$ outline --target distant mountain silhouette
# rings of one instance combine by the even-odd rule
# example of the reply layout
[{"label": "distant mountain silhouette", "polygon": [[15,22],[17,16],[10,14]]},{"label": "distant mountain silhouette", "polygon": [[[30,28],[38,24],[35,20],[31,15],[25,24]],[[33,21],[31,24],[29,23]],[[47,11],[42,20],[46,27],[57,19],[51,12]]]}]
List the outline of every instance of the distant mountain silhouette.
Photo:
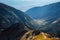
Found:
[{"label": "distant mountain silhouette", "polygon": [[60,17],[60,2],[56,2],[58,3],[53,3],[45,6],[39,7],[35,7],[30,9],[25,12],[26,13],[31,17],[34,19],[38,19],[51,20],[55,20],[55,19]]}]

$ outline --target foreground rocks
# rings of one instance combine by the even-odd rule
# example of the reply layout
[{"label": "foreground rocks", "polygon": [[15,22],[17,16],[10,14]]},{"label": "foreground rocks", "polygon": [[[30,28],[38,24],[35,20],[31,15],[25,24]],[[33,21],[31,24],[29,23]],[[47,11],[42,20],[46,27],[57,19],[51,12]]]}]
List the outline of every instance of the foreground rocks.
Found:
[{"label": "foreground rocks", "polygon": [[36,31],[34,34],[34,31],[28,31],[28,32],[24,34],[20,40],[60,40],[60,38],[56,37],[51,37],[49,34],[41,32]]}]

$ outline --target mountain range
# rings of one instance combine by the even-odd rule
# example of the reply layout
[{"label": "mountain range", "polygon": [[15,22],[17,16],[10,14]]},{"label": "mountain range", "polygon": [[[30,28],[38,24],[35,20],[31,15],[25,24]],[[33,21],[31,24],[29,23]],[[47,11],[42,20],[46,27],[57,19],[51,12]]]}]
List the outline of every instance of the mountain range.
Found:
[{"label": "mountain range", "polygon": [[41,19],[49,21],[53,21],[60,17],[60,2],[56,2],[58,3],[54,3],[40,7],[34,7],[26,11],[25,13],[31,17],[31,18],[36,19]]},{"label": "mountain range", "polygon": [[[34,31],[42,31],[42,32],[45,32],[51,34],[53,36],[53,34],[56,34],[56,36],[59,36],[60,35],[60,2],[57,3],[54,3],[49,5],[43,6],[43,7],[34,7],[34,8],[30,9],[24,13],[24,12],[21,11],[10,6],[7,5],[2,3],[0,3],[0,32],[1,32],[0,37],[1,40],[9,40],[10,39],[10,40],[16,40],[19,39],[19,37],[21,37],[24,33],[26,33],[27,31],[29,31],[29,30],[34,30]],[[28,13],[26,14],[26,13]],[[31,18],[32,17],[32,18]],[[58,35],[57,34],[58,34]],[[55,36],[55,35],[54,36]]]},{"label": "mountain range", "polygon": [[[36,20],[36,24],[38,22],[41,27],[39,27],[39,30],[51,34],[51,35],[56,36],[60,35],[60,2],[57,2],[57,3],[52,3],[53,4],[46,5],[41,7],[34,7],[30,9],[25,12],[28,15],[33,19]],[[43,22],[41,23],[41,22]],[[40,25],[40,24],[42,24]],[[43,25],[43,24],[45,24]],[[40,20],[40,21],[39,20]],[[42,25],[42,26],[41,25]],[[55,34],[55,35],[54,35]]]}]

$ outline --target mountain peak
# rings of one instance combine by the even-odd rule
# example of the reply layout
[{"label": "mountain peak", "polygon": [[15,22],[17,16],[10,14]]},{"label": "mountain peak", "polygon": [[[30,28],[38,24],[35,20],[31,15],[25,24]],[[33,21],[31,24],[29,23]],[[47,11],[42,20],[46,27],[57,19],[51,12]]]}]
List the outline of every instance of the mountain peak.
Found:
[{"label": "mountain peak", "polygon": [[0,3],[0,8],[5,7],[3,6],[8,6],[6,4],[2,3]]},{"label": "mountain peak", "polygon": [[[43,7],[51,5],[60,5],[60,2],[56,2],[58,3],[53,3],[48,5],[42,6]],[[38,6],[36,7],[30,9],[39,9],[40,7],[41,6]]]},{"label": "mountain peak", "polygon": [[2,5],[6,5],[4,3],[0,3],[0,7]]}]

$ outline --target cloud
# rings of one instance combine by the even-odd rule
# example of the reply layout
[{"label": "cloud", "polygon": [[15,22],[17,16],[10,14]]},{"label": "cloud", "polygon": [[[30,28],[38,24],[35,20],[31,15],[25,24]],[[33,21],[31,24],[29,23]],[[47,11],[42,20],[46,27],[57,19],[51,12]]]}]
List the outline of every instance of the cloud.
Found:
[{"label": "cloud", "polygon": [[44,20],[33,20],[39,25],[47,25],[45,24],[49,23]]},{"label": "cloud", "polygon": [[18,2],[22,1],[25,2],[29,1],[33,1],[34,0],[12,0],[17,2],[18,1]]},{"label": "cloud", "polygon": [[60,22],[60,18],[58,18],[58,19],[52,22],[52,24],[54,24]]},{"label": "cloud", "polygon": [[40,26],[45,25],[48,23],[46,20],[42,20],[34,19],[35,20],[31,21],[31,24]]},{"label": "cloud", "polygon": [[31,0],[20,0],[23,1],[33,1]]}]

